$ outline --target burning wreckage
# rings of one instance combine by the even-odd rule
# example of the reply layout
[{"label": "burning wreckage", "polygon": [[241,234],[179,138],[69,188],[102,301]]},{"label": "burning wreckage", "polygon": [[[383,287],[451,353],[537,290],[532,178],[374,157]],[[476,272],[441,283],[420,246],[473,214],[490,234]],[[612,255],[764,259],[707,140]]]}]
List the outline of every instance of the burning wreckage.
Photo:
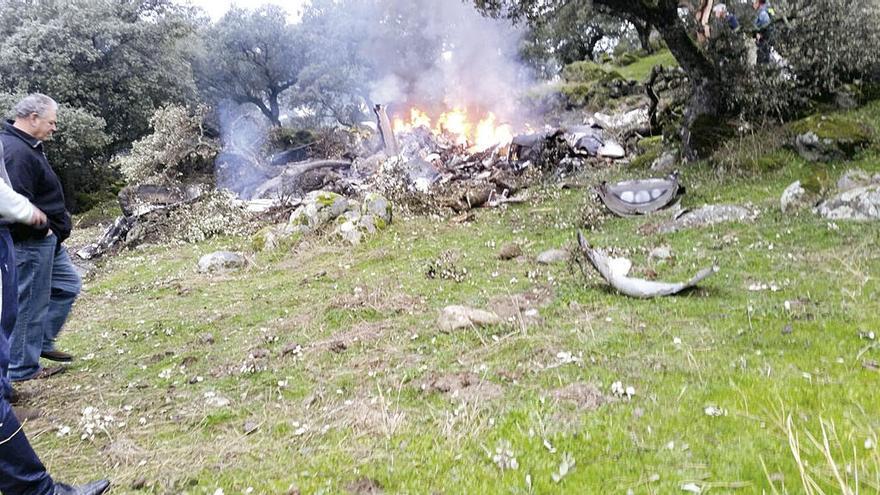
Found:
[{"label": "burning wreckage", "polygon": [[121,246],[131,247],[162,238],[156,234],[165,224],[183,222],[183,212],[210,197],[213,210],[221,209],[227,215],[252,216],[275,210],[302,209],[315,191],[324,191],[348,198],[365,196],[369,192],[378,193],[415,211],[435,211],[445,209],[460,213],[476,207],[497,205],[525,200],[517,194],[538,176],[549,173],[561,174],[580,169],[586,162],[621,159],[626,155],[624,148],[614,140],[614,130],[591,119],[589,124],[515,134],[510,126],[497,123],[497,118],[491,113],[476,124],[470,123],[466,112],[460,110],[444,113],[434,123],[425,113],[410,109],[409,121],[399,118],[391,121],[384,106],[376,105],[377,131],[372,139],[359,139],[333,151],[343,159],[316,159],[307,147],[287,151],[271,160],[222,152],[217,161],[217,176],[237,174],[235,196],[221,194],[208,187],[141,185],[128,186],[119,195],[123,212],[98,241],[77,251],[79,258],[92,259]]},{"label": "burning wreckage", "polygon": [[[376,106],[379,151],[362,153],[350,160],[312,159],[300,149],[284,154],[299,161],[274,160],[275,164],[254,166],[264,172],[238,192],[238,198],[195,187],[128,186],[119,195],[124,215],[119,217],[99,241],[76,252],[83,259],[92,259],[117,246],[131,246],[147,240],[157,230],[156,223],[185,224],[180,211],[209,197],[201,211],[233,217],[247,211],[254,215],[280,204],[293,210],[279,236],[324,225],[341,217],[337,229],[343,238],[356,244],[362,235],[358,230],[375,231],[374,226],[391,222],[391,205],[382,195],[414,208],[432,211],[442,207],[457,212],[524,200],[516,194],[538,175],[569,172],[580,168],[586,160],[613,160],[625,157],[625,152],[601,125],[592,124],[514,135],[508,126],[497,126],[491,114],[472,131],[464,115],[447,114],[434,129],[426,115],[413,110],[409,123],[398,119],[392,124],[382,106]],[[623,217],[645,215],[676,205],[685,191],[676,172],[667,177],[599,184],[594,191],[610,212]],[[706,267],[685,283],[670,283],[639,279],[628,276],[632,263],[626,258],[611,258],[595,248],[578,232],[579,249],[591,266],[619,293],[636,298],[649,298],[679,294],[718,271],[718,266]],[[348,198],[357,196],[364,198],[362,206]]]}]

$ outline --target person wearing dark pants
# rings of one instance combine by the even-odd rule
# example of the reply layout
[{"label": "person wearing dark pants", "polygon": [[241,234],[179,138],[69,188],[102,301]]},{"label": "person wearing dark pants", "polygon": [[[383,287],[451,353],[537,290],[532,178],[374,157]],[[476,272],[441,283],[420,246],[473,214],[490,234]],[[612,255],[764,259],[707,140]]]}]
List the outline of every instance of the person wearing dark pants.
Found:
[{"label": "person wearing dark pants", "polygon": [[756,32],[755,36],[755,40],[757,48],[757,64],[769,64],[771,60],[771,55],[773,38],[773,17],[776,13],[768,0],[754,0],[753,4],[753,8],[757,11],[754,26]]},{"label": "person wearing dark pants", "polygon": [[47,224],[42,226],[16,225],[10,228],[16,250],[20,314],[10,340],[10,354],[9,377],[13,382],[47,377],[64,368],[41,368],[40,358],[69,363],[74,357],[55,348],[55,342],[81,289],[81,280],[72,263],[66,249],[62,244],[71,233],[71,220],[66,208],[61,182],[51,167],[44,153],[43,141],[51,137],[56,128],[57,103],[45,94],[31,94],[19,101],[14,108],[14,120],[7,122],[0,133],[0,141],[5,147],[4,155],[11,187],[47,215]]},{"label": "person wearing dark pants", "polygon": [[16,322],[18,307],[18,291],[15,252],[9,226],[13,221],[37,227],[45,224],[48,220],[44,213],[11,188],[3,157],[3,147],[0,141],[0,393],[0,463],[0,495],[100,495],[108,489],[110,481],[100,480],[76,487],[54,481],[32,448],[9,402],[13,390],[8,380],[9,352],[9,340]]}]

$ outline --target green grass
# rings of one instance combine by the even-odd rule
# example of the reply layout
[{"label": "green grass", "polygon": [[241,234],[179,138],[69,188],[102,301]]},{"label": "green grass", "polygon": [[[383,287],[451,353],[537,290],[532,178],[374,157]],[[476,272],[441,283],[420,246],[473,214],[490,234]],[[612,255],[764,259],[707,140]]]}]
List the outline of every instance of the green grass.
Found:
[{"label": "green grass", "polygon": [[668,49],[662,49],[651,55],[641,58],[631,64],[623,66],[612,65],[611,68],[625,78],[631,80],[643,82],[647,81],[652,69],[656,65],[662,65],[667,68],[674,67],[678,65],[674,57]]},{"label": "green grass", "polygon": [[[878,223],[828,222],[809,213],[786,217],[777,210],[780,192],[813,166],[790,158],[775,166],[727,176],[702,163],[683,169],[687,208],[709,203],[751,203],[762,211],[753,224],[730,224],[663,235],[642,235],[639,228],[660,218],[608,219],[588,237],[596,246],[628,251],[638,274],[652,269],[661,280],[684,280],[700,268],[717,263],[722,270],[688,295],[646,301],[629,299],[611,291],[601,279],[569,265],[539,266],[532,259],[544,249],[572,246],[583,206],[592,199],[583,190],[533,189],[533,202],[504,209],[480,209],[471,224],[400,215],[388,229],[354,249],[327,238],[308,238],[293,251],[258,253],[248,269],[210,277],[196,272],[198,257],[216,249],[249,246],[249,240],[231,237],[196,245],[148,247],[107,259],[87,284],[59,346],[80,356],[66,375],[22,386],[40,394],[33,402],[48,414],[25,427],[55,477],[71,482],[109,475],[117,493],[271,493],[348,493],[375,483],[387,493],[681,493],[688,482],[719,493],[806,493],[789,440],[797,437],[805,471],[827,494],[841,492],[823,452],[809,441],[808,433],[820,441],[825,427],[835,465],[852,488],[858,471],[861,493],[877,493],[880,458],[865,442],[877,443],[877,375],[868,362],[880,360],[880,349],[860,334],[880,329]],[[495,327],[440,333],[435,322],[440,309],[453,303],[488,308],[534,289],[543,290],[538,323],[528,327],[521,318]],[[573,383],[595,385],[605,400],[595,408],[584,408],[556,399],[553,392]],[[424,391],[422,385],[450,373],[471,373],[484,383],[462,390],[460,396]],[[462,282],[425,277],[426,267],[441,256],[468,272]],[[90,438],[82,438],[81,411],[89,405],[115,420]],[[875,153],[867,150],[854,162],[828,166],[832,178],[853,166],[880,173]],[[507,242],[519,242],[527,256],[503,262],[495,254]],[[629,177],[629,171],[614,168],[583,177],[584,182]],[[669,245],[675,257],[663,263],[647,258],[649,250]],[[613,397],[610,386],[617,380],[636,389],[633,398]],[[577,464],[560,482],[553,481],[565,453]],[[869,106],[858,114],[876,124],[878,109]],[[496,458],[498,449],[511,451],[517,462]],[[752,284],[776,285],[779,290],[749,291]],[[73,429],[67,437],[55,434],[62,425]],[[283,354],[296,343],[303,352]],[[706,415],[709,405],[722,415]]]}]

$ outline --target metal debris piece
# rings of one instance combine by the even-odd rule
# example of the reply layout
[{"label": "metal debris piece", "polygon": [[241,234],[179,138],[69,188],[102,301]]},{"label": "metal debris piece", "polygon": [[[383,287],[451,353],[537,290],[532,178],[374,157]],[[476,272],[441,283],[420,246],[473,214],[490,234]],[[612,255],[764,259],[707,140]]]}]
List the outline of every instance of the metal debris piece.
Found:
[{"label": "metal debris piece", "polygon": [[693,287],[707,277],[717,272],[719,268],[715,266],[701,270],[690,280],[685,283],[674,283],[658,282],[628,277],[627,275],[632,265],[630,260],[623,258],[610,258],[601,251],[593,249],[581,232],[578,232],[578,240],[580,247],[594,268],[599,272],[601,276],[619,292],[627,296],[644,299],[672,295]]},{"label": "metal debris piece", "polygon": [[376,104],[374,107],[374,111],[377,117],[377,123],[385,149],[388,155],[396,155],[399,151],[398,143],[395,137],[391,123],[384,106],[380,104]]},{"label": "metal debris piece", "polygon": [[627,217],[648,214],[670,206],[677,202],[684,193],[684,188],[679,181],[678,172],[674,172],[666,178],[656,178],[626,181],[610,184],[603,182],[596,188],[599,197],[608,209],[618,216]]}]

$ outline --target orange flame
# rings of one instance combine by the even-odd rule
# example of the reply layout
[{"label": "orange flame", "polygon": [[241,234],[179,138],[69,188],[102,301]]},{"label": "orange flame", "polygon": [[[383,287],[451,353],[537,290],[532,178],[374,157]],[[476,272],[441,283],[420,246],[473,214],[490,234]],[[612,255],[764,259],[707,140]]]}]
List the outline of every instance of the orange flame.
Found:
[{"label": "orange flame", "polygon": [[410,112],[410,117],[409,121],[399,118],[394,118],[394,133],[410,132],[419,127],[423,127],[437,134],[451,136],[456,144],[468,147],[472,151],[484,151],[496,145],[504,145],[510,143],[513,138],[513,130],[511,126],[506,124],[499,124],[495,115],[490,112],[475,124],[470,118],[466,109],[457,108],[441,114],[432,126],[432,119],[423,111],[413,108]]}]

